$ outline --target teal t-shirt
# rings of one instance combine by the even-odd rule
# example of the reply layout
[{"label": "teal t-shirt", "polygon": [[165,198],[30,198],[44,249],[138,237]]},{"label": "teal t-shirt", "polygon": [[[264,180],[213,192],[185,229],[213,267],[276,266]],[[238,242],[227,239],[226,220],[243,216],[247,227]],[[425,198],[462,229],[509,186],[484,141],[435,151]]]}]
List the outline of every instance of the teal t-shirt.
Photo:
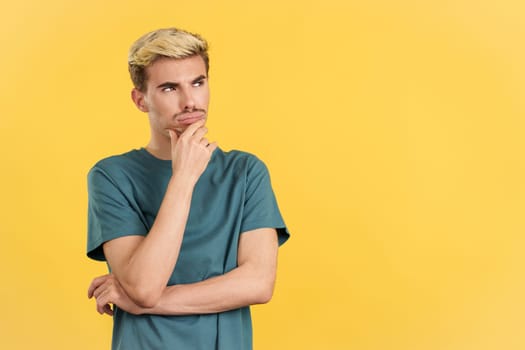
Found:
[{"label": "teal t-shirt", "polygon": [[[240,234],[257,228],[270,227],[277,229],[279,244],[285,243],[289,235],[277,205],[266,166],[253,155],[238,151],[225,152],[216,148],[207,167],[194,188],[189,216],[176,266],[169,280],[168,285],[193,283],[224,274],[237,266],[238,245]],[[147,235],[153,224],[172,174],[171,160],[159,160],[143,148],[101,160],[88,173],[88,230],[87,253],[90,258],[105,261],[102,243],[126,235]],[[243,350],[252,349],[252,332],[249,306],[222,313],[182,316],[132,315],[116,307],[114,318],[112,348],[128,350],[139,349]]]}]

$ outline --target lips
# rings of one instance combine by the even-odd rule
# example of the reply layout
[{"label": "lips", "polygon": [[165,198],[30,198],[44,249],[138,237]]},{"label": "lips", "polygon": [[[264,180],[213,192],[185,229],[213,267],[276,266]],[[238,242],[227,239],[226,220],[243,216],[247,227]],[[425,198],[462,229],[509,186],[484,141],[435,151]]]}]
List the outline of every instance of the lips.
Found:
[{"label": "lips", "polygon": [[196,112],[191,112],[185,113],[176,119],[178,123],[188,125],[186,124],[191,124],[200,120],[204,118],[205,117],[205,113],[200,111]]}]

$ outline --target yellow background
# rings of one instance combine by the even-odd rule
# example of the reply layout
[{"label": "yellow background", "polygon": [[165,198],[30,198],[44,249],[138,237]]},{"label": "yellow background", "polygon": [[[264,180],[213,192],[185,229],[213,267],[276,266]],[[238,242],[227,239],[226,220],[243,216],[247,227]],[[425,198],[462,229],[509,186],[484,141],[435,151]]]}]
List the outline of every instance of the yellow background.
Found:
[{"label": "yellow background", "polygon": [[404,349],[507,349],[525,349],[524,163],[525,69],[525,4],[517,0],[282,1],[101,1],[7,1],[0,12],[1,175],[0,188],[0,349],[109,349],[112,319],[97,314],[85,291],[92,277],[105,272],[105,266],[85,258],[86,224],[86,172],[100,158],[145,145],[149,137],[147,118],[132,105],[126,63],[127,49],[138,36],[152,29],[176,25],[202,34],[210,41],[212,102],[209,123],[211,135],[225,149],[239,148],[255,153],[268,164],[283,215],[294,237],[281,249],[277,288],[271,304],[253,308],[255,349]]}]

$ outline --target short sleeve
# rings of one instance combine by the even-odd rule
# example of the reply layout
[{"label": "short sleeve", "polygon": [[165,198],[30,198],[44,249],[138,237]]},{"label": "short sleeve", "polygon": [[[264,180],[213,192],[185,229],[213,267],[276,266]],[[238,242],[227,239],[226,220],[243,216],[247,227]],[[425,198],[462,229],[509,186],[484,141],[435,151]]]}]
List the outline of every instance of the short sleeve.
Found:
[{"label": "short sleeve", "polygon": [[256,158],[255,160],[249,167],[247,172],[245,200],[242,219],[241,232],[244,232],[260,228],[270,227],[276,229],[278,234],[279,244],[280,245],[287,241],[290,235],[282,217],[272,188],[269,173],[267,168],[263,162]]},{"label": "short sleeve", "polygon": [[146,235],[147,231],[146,227],[137,210],[130,199],[105,170],[95,167],[88,173],[88,229],[87,252],[88,257],[97,260],[104,261],[105,259],[102,247],[103,243],[116,238],[128,235]]}]

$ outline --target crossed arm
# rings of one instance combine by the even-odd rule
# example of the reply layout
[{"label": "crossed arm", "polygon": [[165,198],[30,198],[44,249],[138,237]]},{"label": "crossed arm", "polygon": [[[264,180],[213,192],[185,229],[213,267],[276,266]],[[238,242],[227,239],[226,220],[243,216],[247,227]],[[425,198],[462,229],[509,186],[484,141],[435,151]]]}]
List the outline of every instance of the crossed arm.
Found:
[{"label": "crossed arm", "polygon": [[97,309],[100,313],[112,314],[111,303],[126,311],[137,314],[142,313],[177,315],[210,313],[219,312],[268,301],[272,295],[277,263],[277,234],[274,228],[263,228],[242,233],[240,237],[238,251],[238,267],[223,275],[192,284],[177,285],[166,287],[177,260],[189,212],[194,186],[209,162],[213,150],[217,147],[215,143],[209,143],[204,137],[207,131],[203,122],[196,122],[188,127],[179,137],[170,129],[173,175],[168,186],[154,223],[147,236],[125,236],[104,243],[103,249],[112,273],[94,279],[88,290],[88,297],[96,297]]},{"label": "crossed arm", "polygon": [[[105,275],[94,279],[88,290],[88,296],[96,298],[98,313],[113,314],[110,304],[114,304],[126,311],[135,314],[179,315],[213,313],[230,310],[249,305],[265,303],[271,299],[276,273],[278,244],[275,229],[269,228],[262,228],[241,234],[238,253],[238,267],[223,275],[214,277],[200,282],[189,284],[175,285],[164,288],[157,301],[149,305],[138,304],[130,298],[125,288],[116,275]],[[145,239],[139,236],[130,236],[117,239],[111,246],[115,247],[121,244],[130,244],[124,240],[132,241]]]}]

